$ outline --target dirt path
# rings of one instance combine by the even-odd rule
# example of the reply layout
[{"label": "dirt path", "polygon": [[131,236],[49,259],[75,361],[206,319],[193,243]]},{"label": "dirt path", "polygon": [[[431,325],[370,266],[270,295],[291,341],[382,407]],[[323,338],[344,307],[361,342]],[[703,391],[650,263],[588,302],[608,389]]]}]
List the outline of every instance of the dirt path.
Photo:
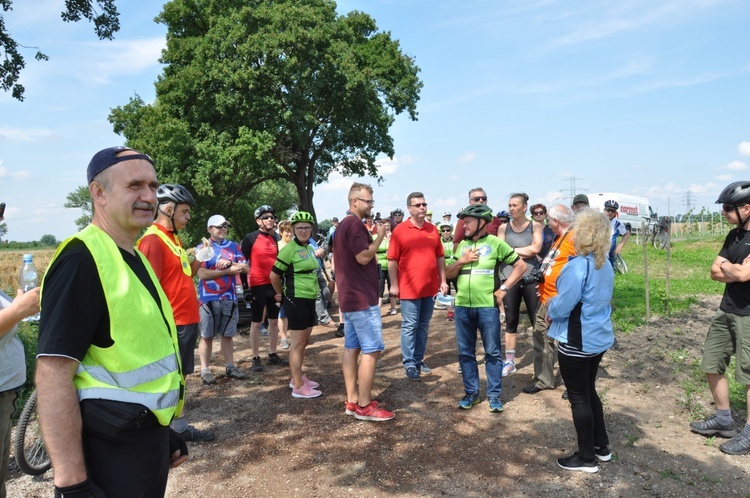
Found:
[{"label": "dirt path", "polygon": [[[515,496],[699,496],[750,497],[750,456],[732,457],[720,453],[717,442],[689,433],[682,383],[686,369],[678,366],[699,357],[707,325],[718,304],[718,297],[709,297],[687,316],[656,320],[619,339],[619,348],[606,353],[598,386],[603,398],[614,459],[593,475],[562,471],[555,460],[575,450],[575,435],[568,403],[561,399],[562,388],[529,396],[520,391],[530,382],[532,373],[531,336],[522,333],[519,339],[518,372],[503,381],[504,413],[489,414],[486,401],[467,411],[456,410],[456,403],[463,393],[456,357],[453,323],[445,321],[445,311],[436,311],[431,326],[427,363],[434,371],[421,382],[410,382],[404,377],[399,350],[400,315],[383,317],[387,350],[379,367],[374,393],[386,408],[396,410],[396,420],[384,423],[361,422],[343,414],[344,388],[340,367],[342,340],[321,327],[316,328],[306,361],[308,376],[320,382],[324,396],[309,401],[290,397],[288,369],[272,367],[245,382],[221,378],[216,386],[202,386],[197,375],[189,376],[187,405],[193,424],[216,431],[216,442],[190,445],[191,461],[171,473],[168,491],[170,497],[309,496],[364,496],[378,494],[401,496],[482,496],[508,494]],[[51,496],[51,472],[36,480],[13,471],[9,474],[8,496]],[[240,368],[249,368],[248,337],[242,336],[235,341]],[[706,389],[700,402],[709,411],[710,393]],[[216,355],[214,373],[222,371]]]}]

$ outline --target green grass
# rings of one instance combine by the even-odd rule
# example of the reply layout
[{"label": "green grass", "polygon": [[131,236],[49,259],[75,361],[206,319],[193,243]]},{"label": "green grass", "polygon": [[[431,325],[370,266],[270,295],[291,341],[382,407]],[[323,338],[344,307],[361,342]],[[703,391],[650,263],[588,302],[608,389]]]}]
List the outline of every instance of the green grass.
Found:
[{"label": "green grass", "polygon": [[[710,279],[710,267],[722,246],[725,235],[676,241],[671,246],[669,273],[669,296],[666,289],[667,261],[667,251],[647,246],[647,263],[649,284],[651,316],[666,315],[680,315],[696,303],[700,295],[722,295],[724,290],[724,284]],[[629,268],[629,274],[616,275],[612,319],[617,334],[628,334],[637,327],[646,323],[646,310],[643,247],[634,243],[628,243],[622,252]],[[704,415],[696,396],[709,390],[704,375],[700,370],[700,360],[690,360],[685,350],[659,352],[658,354],[673,363],[684,379],[681,384],[686,396],[679,403],[694,418],[700,418]],[[745,386],[735,381],[734,360],[726,372],[730,388],[730,401],[732,409],[745,413],[746,409]],[[680,330],[676,330],[675,334],[685,334]],[[709,323],[705,323],[706,332]]]},{"label": "green grass", "polygon": [[[674,242],[672,246],[669,273],[669,297],[666,292],[667,251],[647,246],[647,259],[649,283],[649,301],[652,315],[672,314],[687,310],[696,300],[696,295],[705,294],[722,294],[725,285],[711,280],[709,273],[710,266],[722,245],[723,237],[709,238]],[[618,332],[626,334],[646,322],[646,302],[645,297],[643,247],[632,243],[625,246],[623,256],[629,266],[629,274],[617,275],[613,300],[614,308],[612,317],[615,328]]]}]

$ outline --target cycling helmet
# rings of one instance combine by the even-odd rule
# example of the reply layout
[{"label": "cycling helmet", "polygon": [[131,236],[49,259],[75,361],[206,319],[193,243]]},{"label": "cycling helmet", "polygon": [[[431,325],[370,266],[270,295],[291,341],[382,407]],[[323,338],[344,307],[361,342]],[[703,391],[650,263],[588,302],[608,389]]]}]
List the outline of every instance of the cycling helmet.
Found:
[{"label": "cycling helmet", "polygon": [[290,221],[293,226],[300,222],[306,222],[314,225],[314,219],[310,213],[302,211],[298,211],[292,216]]},{"label": "cycling helmet", "polygon": [[465,208],[460,211],[457,215],[459,219],[463,219],[467,217],[471,217],[484,220],[491,223],[493,217],[491,208],[484,204],[471,204]]},{"label": "cycling helmet", "polygon": [[610,209],[618,210],[619,209],[619,205],[617,201],[613,200],[609,200],[605,201],[604,206],[605,210]]},{"label": "cycling helmet", "polygon": [[390,213],[393,215],[399,214],[403,215],[404,213],[400,208],[396,208]]},{"label": "cycling helmet", "polygon": [[734,205],[750,203],[750,181],[738,181],[730,184],[722,191],[716,203],[719,204],[734,204]]},{"label": "cycling helmet", "polygon": [[439,223],[437,226],[438,230],[442,231],[444,228],[453,229],[452,225],[448,223]]},{"label": "cycling helmet", "polygon": [[505,218],[509,220],[510,219],[510,215],[508,211],[504,210],[500,210],[496,215],[496,217],[501,218]]},{"label": "cycling helmet", "polygon": [[268,205],[262,205],[256,209],[254,213],[254,216],[256,219],[261,217],[262,215],[266,213],[270,213],[275,215],[275,211],[274,208]]},{"label": "cycling helmet", "polygon": [[163,184],[158,187],[157,194],[158,203],[163,204],[169,202],[174,202],[177,204],[188,204],[192,206],[196,205],[196,201],[189,191],[179,184]]},{"label": "cycling helmet", "polygon": [[447,216],[450,217],[452,216],[452,213],[446,211],[445,213],[444,211],[442,216],[445,217]]}]

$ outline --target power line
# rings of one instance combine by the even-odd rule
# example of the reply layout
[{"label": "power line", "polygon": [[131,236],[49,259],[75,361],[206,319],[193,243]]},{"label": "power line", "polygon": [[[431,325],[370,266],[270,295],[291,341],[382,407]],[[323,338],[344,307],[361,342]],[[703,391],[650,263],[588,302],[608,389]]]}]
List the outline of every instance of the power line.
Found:
[{"label": "power line", "polygon": [[[587,191],[589,190],[584,188],[582,189],[578,189],[576,186],[577,177],[569,177],[562,180],[569,182],[569,186],[568,190],[569,194],[569,200],[571,204],[573,199],[579,190],[582,191]],[[566,189],[561,189],[560,192],[564,192]]]}]

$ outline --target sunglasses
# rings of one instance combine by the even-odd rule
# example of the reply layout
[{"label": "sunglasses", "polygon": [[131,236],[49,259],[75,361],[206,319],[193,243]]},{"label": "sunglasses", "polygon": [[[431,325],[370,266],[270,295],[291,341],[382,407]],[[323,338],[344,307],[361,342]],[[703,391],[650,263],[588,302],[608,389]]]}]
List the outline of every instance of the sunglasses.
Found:
[{"label": "sunglasses", "polygon": [[403,213],[397,213],[395,214],[393,215],[395,216],[403,216]]},{"label": "sunglasses", "polygon": [[545,215],[546,213],[542,211],[536,211],[532,213],[534,216],[538,216]]},{"label": "sunglasses", "polygon": [[228,229],[229,224],[221,224],[223,225],[213,226],[212,226],[213,228],[220,229]]},{"label": "sunglasses", "polygon": [[418,207],[416,208],[423,207],[427,207],[428,204],[426,203],[418,203],[410,205],[410,207]]},{"label": "sunglasses", "polygon": [[450,233],[453,231],[450,229],[444,229],[440,231],[446,233]]},{"label": "sunglasses", "polygon": [[736,204],[738,205],[732,204],[722,204],[722,211],[727,212],[733,211],[736,206],[738,208],[743,206],[746,204]]},{"label": "sunglasses", "polygon": [[471,200],[475,202],[485,201],[486,202],[488,198],[487,196],[475,196],[477,197],[472,197]]},{"label": "sunglasses", "polygon": [[611,213],[616,213],[617,211],[617,210],[609,208],[610,209],[606,209],[605,211]]},{"label": "sunglasses", "polygon": [[267,215],[259,217],[261,218],[259,219],[263,220],[268,220],[275,219],[275,216],[273,215]]}]

